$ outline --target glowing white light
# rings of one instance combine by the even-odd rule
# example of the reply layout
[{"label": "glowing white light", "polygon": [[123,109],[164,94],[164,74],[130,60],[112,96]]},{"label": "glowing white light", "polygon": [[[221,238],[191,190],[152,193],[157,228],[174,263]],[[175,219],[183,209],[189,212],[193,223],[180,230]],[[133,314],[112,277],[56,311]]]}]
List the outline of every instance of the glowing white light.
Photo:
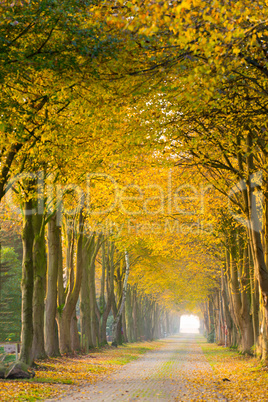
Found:
[{"label": "glowing white light", "polygon": [[180,321],[180,333],[199,333],[200,322],[198,317],[193,315],[182,315]]}]

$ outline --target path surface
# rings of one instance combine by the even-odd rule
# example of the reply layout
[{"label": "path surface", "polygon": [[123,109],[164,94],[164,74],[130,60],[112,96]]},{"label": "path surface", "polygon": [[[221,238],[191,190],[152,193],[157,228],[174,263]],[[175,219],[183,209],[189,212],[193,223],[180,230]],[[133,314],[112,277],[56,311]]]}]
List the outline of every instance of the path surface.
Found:
[{"label": "path surface", "polygon": [[201,401],[211,402],[218,401],[228,401],[223,396],[219,395],[216,389],[216,381],[214,377],[210,366],[203,354],[201,349],[196,343],[193,335],[183,336],[183,335],[165,339],[165,346],[159,350],[153,351],[147,353],[137,360],[126,365],[105,379],[93,385],[81,388],[81,392],[71,394],[61,399],[61,401],[70,402],[79,400],[84,401],[88,400],[96,402],[103,401],[107,402],[114,401]]}]

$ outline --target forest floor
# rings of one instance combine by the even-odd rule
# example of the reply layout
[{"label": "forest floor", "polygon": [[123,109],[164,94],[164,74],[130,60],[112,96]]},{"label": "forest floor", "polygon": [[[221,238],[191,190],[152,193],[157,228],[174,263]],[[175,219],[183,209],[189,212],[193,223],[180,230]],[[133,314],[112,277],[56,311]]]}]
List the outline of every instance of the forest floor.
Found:
[{"label": "forest floor", "polygon": [[157,400],[170,401],[268,401],[268,372],[257,359],[239,355],[236,351],[205,342],[204,338],[199,335],[187,335],[182,334],[175,337],[170,337],[160,341],[129,344],[115,348],[108,346],[98,350],[90,351],[90,355],[83,355],[55,358],[37,362],[38,366],[35,378],[21,381],[6,381],[0,380],[0,401],[17,401],[58,400],[69,402],[76,400],[109,401],[153,401]]}]

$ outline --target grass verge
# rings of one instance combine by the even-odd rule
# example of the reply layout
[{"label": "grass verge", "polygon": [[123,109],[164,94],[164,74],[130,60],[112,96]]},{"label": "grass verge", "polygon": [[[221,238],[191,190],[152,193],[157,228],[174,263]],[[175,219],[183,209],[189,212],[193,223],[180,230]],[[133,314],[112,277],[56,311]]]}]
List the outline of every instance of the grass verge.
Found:
[{"label": "grass verge", "polygon": [[80,386],[93,383],[123,366],[150,350],[159,349],[164,343],[160,341],[144,342],[123,345],[116,348],[109,346],[90,351],[88,355],[65,356],[56,358],[51,358],[37,362],[37,367],[35,370],[35,378],[28,380],[0,380],[0,402],[17,401],[33,401],[42,400],[54,397],[66,392],[70,392],[76,389]]},{"label": "grass verge", "polygon": [[200,345],[206,357],[212,368],[216,378],[217,387],[222,394],[230,401],[244,401],[251,402],[268,401],[268,368],[263,366],[260,361],[256,358],[241,355],[238,351],[213,344],[207,343],[204,339],[200,338],[196,340]]}]

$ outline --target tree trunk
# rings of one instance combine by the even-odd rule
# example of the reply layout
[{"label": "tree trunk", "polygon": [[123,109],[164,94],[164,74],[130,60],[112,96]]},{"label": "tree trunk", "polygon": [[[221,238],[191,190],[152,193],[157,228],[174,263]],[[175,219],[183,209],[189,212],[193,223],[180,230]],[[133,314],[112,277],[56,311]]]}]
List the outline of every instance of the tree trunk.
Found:
[{"label": "tree trunk", "polygon": [[[106,334],[106,330],[107,320],[111,310],[112,304],[114,301],[114,271],[115,267],[114,262],[114,256],[115,248],[113,243],[107,242],[107,256],[104,263],[106,268],[106,288],[107,300],[104,311],[102,317],[100,336],[100,342],[103,346],[103,344],[107,343]],[[103,244],[103,254],[105,248]]]},{"label": "tree trunk", "polygon": [[134,327],[133,320],[133,307],[131,301],[133,300],[132,295],[132,289],[130,285],[128,285],[128,289],[126,299],[126,304],[125,308],[126,314],[126,324],[128,341],[130,342],[134,342],[134,336],[133,325]]},{"label": "tree trunk", "polygon": [[70,329],[71,331],[71,320],[76,307],[80,291],[82,279],[83,265],[83,255],[82,251],[83,247],[83,239],[84,235],[83,230],[83,226],[84,218],[83,220],[82,209],[79,214],[78,225],[78,233],[77,248],[75,269],[73,273],[73,278],[69,278],[72,283],[70,283],[64,306],[57,314],[57,319],[59,331],[59,340],[60,350],[61,354],[69,353],[72,351],[71,338]]},{"label": "tree trunk", "polygon": [[247,243],[244,249],[242,265],[243,267],[242,272],[240,272],[240,279],[241,287],[240,285],[241,293],[241,309],[240,313],[241,321],[242,332],[241,341],[242,339],[241,351],[244,353],[252,353],[252,347],[254,344],[254,335],[252,318],[251,309],[251,300],[250,277],[249,265],[248,248]]},{"label": "tree trunk", "polygon": [[137,309],[137,294],[136,287],[134,287],[133,290],[133,297],[132,301],[133,311],[133,342],[136,342],[138,338],[138,326]]},{"label": "tree trunk", "polygon": [[34,241],[33,248],[34,281],[33,306],[33,359],[41,359],[46,357],[44,333],[44,319],[45,307],[44,303],[45,297],[45,286],[47,265],[46,256],[46,250],[44,230],[44,215],[35,214],[33,217]]},{"label": "tree trunk", "polygon": [[153,326],[154,330],[152,335],[152,339],[159,339],[159,312],[158,305],[155,301],[153,311],[154,322]]},{"label": "tree trunk", "polygon": [[169,320],[169,314],[167,310],[166,312],[166,331],[167,337],[170,333],[170,329]]},{"label": "tree trunk", "polygon": [[251,298],[251,302],[252,318],[254,337],[254,343],[257,347],[259,335],[259,287],[257,279],[254,274],[254,270],[252,258],[251,254],[251,250],[250,245],[248,251],[250,262],[249,266],[250,268],[250,278]]},{"label": "tree trunk", "polygon": [[[57,333],[56,312],[57,314],[57,282],[58,276],[59,260],[62,256],[60,251],[61,249],[60,244],[61,240],[60,235],[60,229],[57,225],[57,220],[56,215],[51,217],[48,223],[48,261],[47,284],[47,289],[45,305],[45,347],[46,353],[50,356],[55,356],[59,355],[59,347]],[[60,313],[63,307],[64,306],[60,305],[59,306]]]},{"label": "tree trunk", "polygon": [[126,295],[127,291],[127,287],[129,272],[129,259],[128,252],[125,252],[126,269],[124,281],[123,286],[121,303],[116,316],[112,325],[112,344],[113,346],[117,346],[118,342],[117,337],[118,324],[119,324],[122,313],[125,303]]},{"label": "tree trunk", "polygon": [[95,281],[95,259],[91,262],[90,266],[89,279],[90,301],[90,307],[91,311],[90,312],[90,319],[91,331],[92,343],[95,348],[98,344],[98,327],[96,313],[96,300]]},{"label": "tree trunk", "polygon": [[32,219],[32,211],[33,205],[32,200],[24,202],[24,211],[22,235],[23,251],[22,274],[22,280],[21,284],[22,294],[22,319],[21,342],[20,361],[29,365],[31,365],[33,361],[32,351],[33,333],[33,292],[34,282],[33,259],[33,245],[34,241]]},{"label": "tree trunk", "polygon": [[70,353],[72,351],[71,338],[70,330],[71,328],[71,314],[67,313],[66,314],[66,309],[64,314],[59,312],[57,315],[58,330],[59,336],[59,346],[61,355]]},{"label": "tree trunk", "polygon": [[[254,266],[255,275],[258,281],[260,290],[260,294],[262,298],[262,302],[260,306],[262,317],[259,340],[260,353],[263,360],[268,361],[268,271],[267,267],[268,261],[266,260],[268,257],[268,190],[267,175],[264,170],[263,189],[263,225],[261,226],[258,213],[256,197],[254,190],[255,185],[253,181],[254,165],[252,148],[253,150],[253,142],[250,132],[247,137],[247,152],[248,180],[247,184],[248,206],[248,214],[250,226],[249,228],[252,254]],[[264,245],[262,244],[261,235],[261,230],[264,230]],[[266,155],[263,156],[267,159]]]},{"label": "tree trunk", "polygon": [[180,332],[181,316],[179,316],[178,319],[178,325],[177,332]]},{"label": "tree trunk", "polygon": [[122,333],[123,337],[123,342],[126,343],[128,342],[127,331],[126,324],[126,320],[125,305],[122,312],[122,321],[123,335]]},{"label": "tree trunk", "polygon": [[238,241],[236,245],[234,236],[231,239],[231,243],[230,247],[231,253],[231,259],[229,265],[227,274],[229,279],[230,289],[229,295],[231,303],[233,307],[232,312],[233,318],[237,327],[239,330],[239,347],[242,353],[252,353],[251,349],[254,343],[253,324],[252,325],[251,306],[249,268],[248,253],[247,255],[248,246],[241,246],[240,235],[238,233]]},{"label": "tree trunk", "polygon": [[81,342],[83,350],[88,353],[89,348],[93,348],[93,344],[91,334],[91,329],[90,312],[91,312],[90,305],[90,301],[89,278],[89,264],[90,264],[88,252],[86,243],[83,247],[83,268],[81,288],[80,295],[80,311],[81,333]]},{"label": "tree trunk", "polygon": [[234,346],[236,345],[232,343],[232,333],[233,329],[235,326],[229,307],[230,301],[228,297],[227,281],[225,273],[224,273],[222,269],[222,280],[221,285],[223,309],[224,313],[224,329],[225,335],[224,344],[226,344],[226,346]]},{"label": "tree trunk", "polygon": [[80,349],[80,341],[78,329],[78,322],[76,314],[76,310],[74,310],[71,320],[70,330],[71,338],[71,347],[73,351],[79,351]]},{"label": "tree trunk", "polygon": [[105,282],[106,274],[106,270],[107,272],[106,266],[105,243],[103,240],[102,245],[102,269],[101,282],[101,286],[99,300],[99,330],[99,339],[100,345],[106,344],[107,343],[106,338],[106,321],[104,324],[104,313],[106,309],[105,292],[105,286],[106,280]]}]

